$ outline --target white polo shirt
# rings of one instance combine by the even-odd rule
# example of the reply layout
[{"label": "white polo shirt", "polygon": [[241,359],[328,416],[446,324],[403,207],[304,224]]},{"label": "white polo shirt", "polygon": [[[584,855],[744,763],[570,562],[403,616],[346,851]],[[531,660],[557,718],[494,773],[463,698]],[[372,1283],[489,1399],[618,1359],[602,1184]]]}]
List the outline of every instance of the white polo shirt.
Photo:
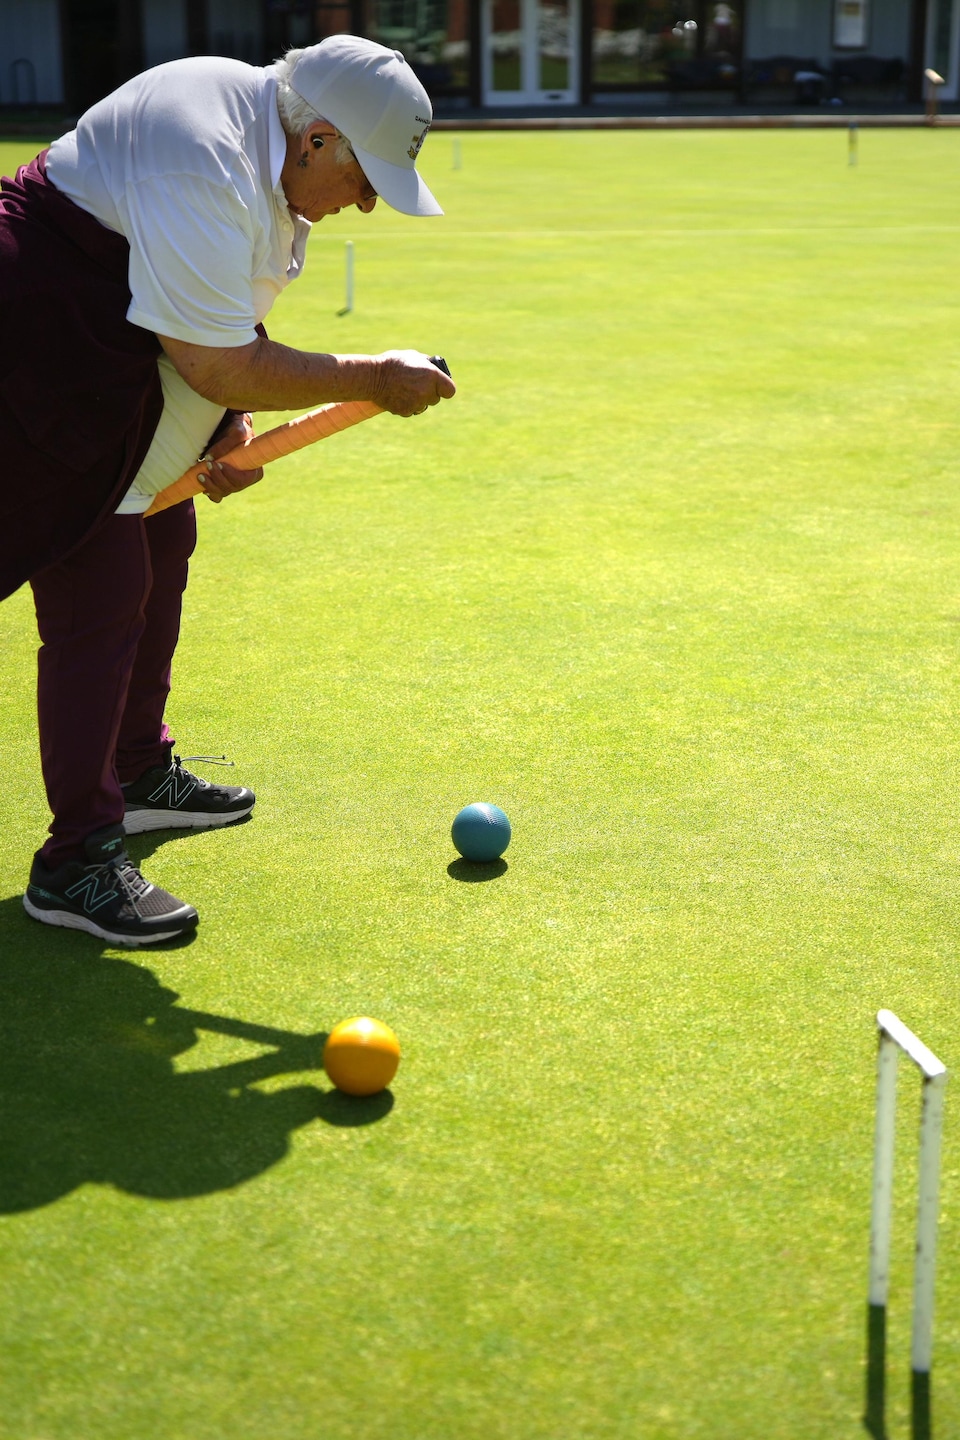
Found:
[{"label": "white polo shirt", "polygon": [[[273,68],[256,68],[231,59],[201,57],[170,62],[133,78],[84,114],[75,129],[49,147],[46,175],[58,189],[111,230],[124,235],[130,246],[129,281],[132,298],[126,317],[135,325],[187,342],[215,347],[243,346],[256,338],[255,324],[263,320],[281,291],[301,274],[310,224],[290,211],[279,180],[287,146],[276,103],[277,82]],[[121,510],[145,510],[153,493],[169,484],[194,462],[224,412],[189,389],[165,360],[160,363],[165,409],[153,446]]]}]

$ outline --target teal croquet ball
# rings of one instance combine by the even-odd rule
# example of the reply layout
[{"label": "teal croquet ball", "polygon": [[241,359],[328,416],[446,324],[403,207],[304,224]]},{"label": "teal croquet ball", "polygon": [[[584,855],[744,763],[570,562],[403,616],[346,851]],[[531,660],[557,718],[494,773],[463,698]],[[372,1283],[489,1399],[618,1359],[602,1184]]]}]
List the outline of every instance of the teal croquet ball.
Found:
[{"label": "teal croquet ball", "polygon": [[484,803],[474,803],[466,806],[455,817],[451,833],[454,846],[464,859],[477,862],[488,862],[498,859],[509,844],[511,837],[511,824],[504,811],[495,805]]}]

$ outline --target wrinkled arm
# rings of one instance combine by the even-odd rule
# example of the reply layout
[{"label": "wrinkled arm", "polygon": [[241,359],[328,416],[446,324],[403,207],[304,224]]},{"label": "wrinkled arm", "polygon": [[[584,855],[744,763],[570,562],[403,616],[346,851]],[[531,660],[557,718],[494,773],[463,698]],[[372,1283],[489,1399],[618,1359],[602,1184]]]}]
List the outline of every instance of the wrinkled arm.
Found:
[{"label": "wrinkled arm", "polygon": [[180,376],[198,393],[217,404],[241,412],[264,410],[297,410],[345,400],[368,400],[397,415],[410,416],[456,393],[454,382],[417,351],[389,351],[377,356],[324,354],[297,350],[261,337],[237,348],[217,348],[192,344],[160,335],[159,341]]}]

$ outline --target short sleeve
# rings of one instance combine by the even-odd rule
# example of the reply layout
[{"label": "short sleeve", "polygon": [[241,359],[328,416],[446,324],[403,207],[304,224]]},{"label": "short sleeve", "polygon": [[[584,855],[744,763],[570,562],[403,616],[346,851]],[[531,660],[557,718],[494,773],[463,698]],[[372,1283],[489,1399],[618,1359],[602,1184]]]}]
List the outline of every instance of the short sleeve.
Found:
[{"label": "short sleeve", "polygon": [[250,211],[234,189],[197,176],[179,174],[153,177],[126,186],[120,207],[130,248],[129,282],[133,300],[126,316],[134,325],[189,343],[219,347],[238,347],[256,340],[253,278],[255,244]]}]

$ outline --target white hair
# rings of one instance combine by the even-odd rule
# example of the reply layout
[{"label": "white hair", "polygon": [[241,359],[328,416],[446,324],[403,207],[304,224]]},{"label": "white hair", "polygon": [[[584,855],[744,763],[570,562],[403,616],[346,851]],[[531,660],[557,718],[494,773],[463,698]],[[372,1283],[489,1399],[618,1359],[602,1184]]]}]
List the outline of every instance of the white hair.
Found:
[{"label": "white hair", "polygon": [[[315,110],[293,87],[290,80],[292,70],[297,61],[304,53],[304,48],[291,48],[274,65],[278,81],[277,103],[282,125],[288,136],[301,137],[309,127],[317,121],[333,124]],[[356,158],[350,141],[332,125],[338,140],[335,157],[339,164],[345,164]]]}]

